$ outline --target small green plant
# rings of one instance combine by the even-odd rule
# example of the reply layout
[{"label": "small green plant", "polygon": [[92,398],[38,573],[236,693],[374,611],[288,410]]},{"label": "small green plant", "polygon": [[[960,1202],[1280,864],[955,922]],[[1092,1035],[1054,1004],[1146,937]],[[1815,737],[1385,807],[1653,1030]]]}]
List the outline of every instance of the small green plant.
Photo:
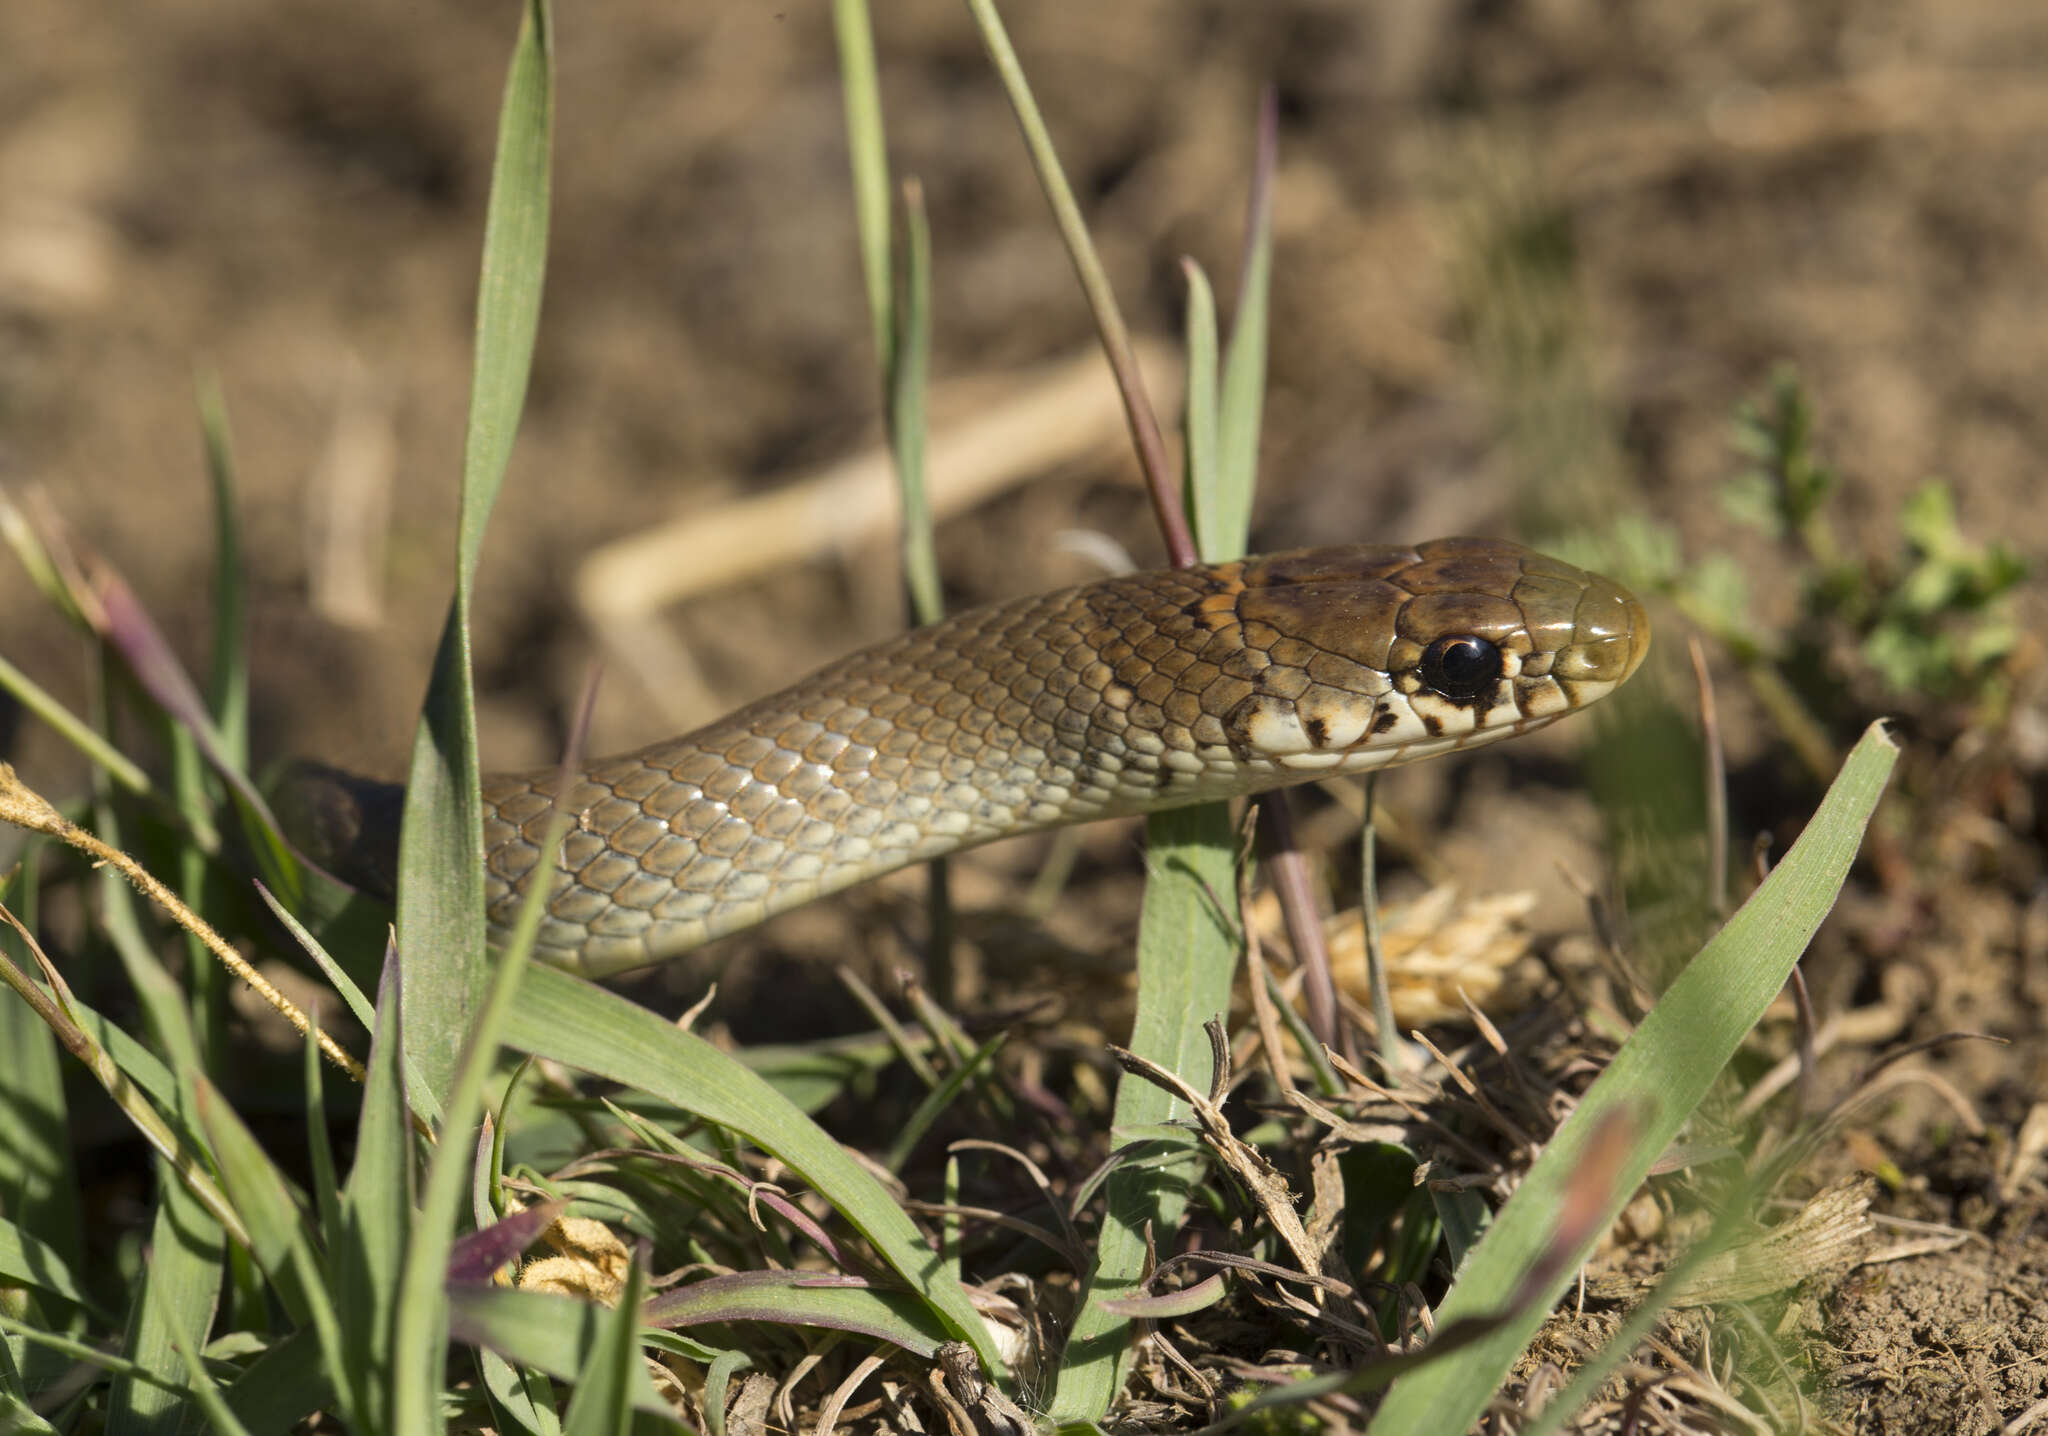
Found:
[{"label": "small green plant", "polygon": [[1863,703],[1957,704],[1977,719],[1996,719],[2009,696],[2005,662],[2019,639],[2011,598],[2028,573],[2025,563],[2002,542],[1975,543],[1963,535],[1949,484],[1931,478],[1906,497],[1896,513],[1897,546],[1883,554],[1857,553],[1838,539],[1829,509],[1842,488],[1840,475],[1818,450],[1812,404],[1796,373],[1781,367],[1761,394],[1738,405],[1731,443],[1745,465],[1724,487],[1721,500],[1728,515],[1784,544],[1797,570],[1800,619],[1782,634],[1763,635],[1750,618],[1747,584],[1732,559],[1712,556],[1685,570],[1665,558],[1665,577],[1690,614],[1748,665],[1768,665],[1811,709],[1839,732],[1843,694]]},{"label": "small green plant", "polygon": [[1805,564],[1803,609],[1812,624],[1838,626],[1855,637],[1862,661],[1894,695],[1962,702],[1981,710],[1998,706],[2006,696],[2002,665],[2019,638],[2009,599],[2028,571],[2021,559],[2001,543],[1974,544],[1961,534],[1950,486],[1935,478],[1920,485],[1901,504],[1896,517],[1901,546],[1893,554],[1861,559],[1844,555],[1827,520],[1826,503],[1838,486],[1838,474],[1816,453],[1810,402],[1795,373],[1781,368],[1764,396],[1741,404],[1735,418],[1734,447],[1752,462],[1724,489],[1724,506],[1731,515],[1793,545]]}]

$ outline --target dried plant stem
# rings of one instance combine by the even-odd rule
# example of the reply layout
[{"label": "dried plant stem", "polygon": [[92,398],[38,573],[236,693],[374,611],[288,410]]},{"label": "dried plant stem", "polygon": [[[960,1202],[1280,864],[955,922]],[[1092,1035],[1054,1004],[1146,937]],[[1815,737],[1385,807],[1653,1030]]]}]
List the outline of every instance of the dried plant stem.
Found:
[{"label": "dried plant stem", "polygon": [[1089,237],[1078,204],[1058,162],[1050,134],[1022,73],[1022,68],[992,0],[967,0],[967,5],[1013,109],[1034,168],[1096,322],[1105,352],[1115,376],[1155,513],[1172,565],[1187,566],[1197,562],[1195,545],[1178,498],[1176,475],[1168,459],[1160,427],[1146,392],[1131,339],[1106,274]]},{"label": "dried plant stem", "polygon": [[1725,759],[1718,719],[1718,709],[1704,646],[1696,635],[1688,639],[1688,651],[1696,682],[1705,768],[1704,776],[1709,864],[1707,882],[1707,898],[1710,912],[1717,918],[1725,918],[1728,911],[1728,827]]},{"label": "dried plant stem", "polygon": [[7,908],[0,905],[0,919],[13,929],[40,967],[51,990],[46,992],[10,961],[0,955],[0,982],[15,992],[35,1013],[65,1049],[83,1064],[142,1135],[235,1241],[248,1248],[252,1243],[248,1230],[226,1195],[214,1181],[203,1158],[188,1148],[157,1108],[73,1016],[71,994],[31,931]]},{"label": "dried plant stem", "polygon": [[1295,841],[1290,809],[1281,793],[1273,795],[1278,801],[1262,802],[1258,811],[1267,841],[1268,873],[1281,906],[1285,925],[1303,976],[1310,1028],[1323,1046],[1349,1051],[1348,1034],[1340,1030],[1336,990],[1307,863]]},{"label": "dried plant stem", "polygon": [[[63,817],[52,804],[21,782],[11,765],[0,762],[0,820],[55,838],[85,853],[96,864],[110,865],[203,944],[229,971],[241,979],[303,1036],[313,1028],[306,1014],[287,999],[209,925],[131,857]],[[316,1036],[321,1049],[330,1061],[360,1083],[365,1077],[364,1067],[323,1031]]]}]

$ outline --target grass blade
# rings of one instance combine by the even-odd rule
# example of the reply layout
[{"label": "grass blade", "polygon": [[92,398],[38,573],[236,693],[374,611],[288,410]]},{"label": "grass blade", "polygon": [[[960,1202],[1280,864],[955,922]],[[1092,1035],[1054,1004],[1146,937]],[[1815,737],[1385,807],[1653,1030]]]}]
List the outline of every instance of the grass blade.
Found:
[{"label": "grass blade", "polygon": [[[457,1340],[493,1350],[513,1363],[570,1382],[582,1381],[598,1354],[603,1326],[612,1314],[604,1308],[565,1297],[501,1287],[461,1287],[449,1292],[450,1330]],[[634,1410],[673,1420],[673,1410],[657,1396],[643,1366],[636,1362],[628,1376],[630,1401]]]},{"label": "grass blade", "polygon": [[[172,1347],[192,1389],[191,1402],[207,1420],[209,1430],[223,1436],[253,1436],[227,1403],[221,1391],[196,1355],[191,1344],[181,1339],[173,1339]],[[169,1429],[174,1433],[179,1428],[174,1422]]]},{"label": "grass blade", "polygon": [[26,1227],[0,1217],[0,1286],[34,1288],[84,1308],[104,1318],[108,1315],[92,1298],[62,1253],[36,1236]]},{"label": "grass blade", "polygon": [[[104,620],[103,635],[121,657],[140,686],[174,728],[202,754],[224,784],[244,827],[264,880],[295,898],[304,886],[298,862],[279,834],[266,800],[247,776],[240,756],[232,748],[159,626],[124,579],[104,560],[94,560],[94,589]],[[210,853],[217,847],[210,805],[199,804],[181,792],[178,805],[190,829]]]},{"label": "grass blade", "polygon": [[[1208,1089],[1213,1055],[1202,1022],[1227,1013],[1238,944],[1233,830],[1227,805],[1214,804],[1155,815],[1147,821],[1147,869],[1138,945],[1138,994],[1130,1050],[1177,1074],[1199,1091]],[[1130,1163],[1110,1174],[1096,1258],[1061,1364],[1051,1408],[1055,1421],[1098,1421],[1123,1385],[1133,1354],[1129,1321],[1104,1304],[1142,1294],[1149,1231],[1158,1237],[1175,1231],[1203,1164],[1200,1149],[1192,1134],[1157,1141],[1168,1160]],[[1126,1076],[1118,1085],[1114,1121],[1119,1133],[1187,1117],[1187,1106],[1153,1084]]]},{"label": "grass blade", "polygon": [[[1611,1112],[1637,1112],[1640,1130],[1622,1165],[1605,1219],[1590,1225],[1575,1261],[1610,1223],[1704,1096],[1733,1052],[1779,989],[1835,900],[1898,754],[1895,744],[1874,724],[1853,752],[1809,825],[1778,867],[1678,977],[1616,1055],[1491,1225],[1435,1316],[1440,1329],[1461,1319],[1481,1316],[1507,1299],[1541,1252],[1564,1184]],[[1570,1278],[1572,1263],[1565,1262],[1538,1300],[1456,1355],[1413,1372],[1395,1383],[1369,1429],[1377,1436],[1461,1430],[1471,1426]]]},{"label": "grass blade", "polygon": [[[55,1036],[26,1003],[12,996],[0,996],[0,1210],[38,1235],[61,1261],[76,1267],[82,1258],[81,1203],[69,1136],[69,1116]],[[21,866],[0,885],[0,904],[17,909],[30,932],[36,929],[38,903],[33,876],[36,847],[32,842]],[[11,928],[0,924],[0,956],[16,967],[31,961],[20,938]]]},{"label": "grass blade", "polygon": [[[245,1246],[248,1240],[239,1217],[211,1176],[190,1128],[165,1117],[164,1112],[182,1113],[185,1109],[178,1086],[152,1053],[76,1001],[56,978],[56,972],[12,913],[0,905],[0,921],[11,925],[35,956],[55,990],[45,990],[0,952],[0,981],[23,999],[67,1051],[83,1063],[145,1140],[170,1163],[224,1228]],[[0,765],[0,781],[9,776],[5,763]]]},{"label": "grass blade", "polygon": [[397,929],[403,964],[407,1042],[437,1099],[445,1102],[458,1051],[481,995],[486,963],[484,881],[469,621],[472,587],[486,523],[504,474],[523,405],[538,322],[547,235],[552,111],[550,18],[545,0],[528,0],[507,80],[488,204],[478,302],[475,363],[463,462],[455,590],[436,657],[411,763],[402,831]]},{"label": "grass blade", "polygon": [[[172,1384],[190,1380],[186,1354],[203,1344],[214,1319],[225,1248],[221,1228],[162,1160],[157,1163],[159,1202],[139,1295],[130,1315],[123,1351],[135,1365]],[[124,1374],[115,1379],[110,1390],[106,1429],[110,1436],[176,1436],[184,1416],[184,1401],[162,1388]]]},{"label": "grass blade", "polygon": [[[20,1339],[46,1351],[58,1353],[76,1363],[82,1363],[119,1377],[123,1376],[159,1387],[175,1398],[190,1399],[192,1394],[181,1381],[168,1383],[159,1375],[87,1341],[29,1326],[0,1312],[0,1335]],[[0,1400],[0,1416],[9,1416],[4,1399]],[[14,1427],[4,1427],[11,1436]]]},{"label": "grass blade", "polygon": [[201,1080],[195,1092],[194,1110],[198,1125],[205,1134],[225,1192],[246,1229],[236,1237],[269,1278],[289,1316],[304,1325],[329,1298],[317,1272],[307,1266],[307,1230],[299,1197],[281,1171],[272,1163],[240,1117],[211,1084]]},{"label": "grass blade", "polygon": [[794,1271],[752,1271],[715,1277],[670,1290],[649,1304],[643,1318],[650,1324],[670,1328],[747,1321],[813,1326],[852,1332],[890,1343],[929,1358],[949,1336],[927,1307],[906,1293],[876,1289],[860,1278]]},{"label": "grass blade", "polygon": [[38,718],[123,790],[144,798],[159,797],[147,773],[46,690],[0,656],[0,687],[24,709]]},{"label": "grass blade", "polygon": [[891,441],[903,507],[904,568],[915,623],[936,624],[944,615],[930,506],[925,483],[926,394],[931,338],[931,272],[930,239],[921,186],[912,179],[904,184],[906,246],[904,294],[894,312],[896,339],[889,376],[889,420]]},{"label": "grass blade", "polygon": [[1228,528],[1217,508],[1218,474],[1218,446],[1217,385],[1218,333],[1215,300],[1207,276],[1194,260],[1183,258],[1182,265],[1188,288],[1185,339],[1188,363],[1183,421],[1184,434],[1185,501],[1199,556],[1206,561],[1235,556],[1241,549],[1219,554],[1218,543],[1227,541]]},{"label": "grass blade", "polygon": [[336,1398],[327,1376],[317,1332],[307,1327],[283,1339],[250,1364],[227,1388],[224,1400],[253,1436],[286,1436],[308,1413],[330,1407]]},{"label": "grass blade", "polygon": [[1272,183],[1277,164],[1277,100],[1270,87],[1262,94],[1257,142],[1247,209],[1245,252],[1221,380],[1218,425],[1218,490],[1211,504],[1215,525],[1208,537],[1219,557],[1233,557],[1245,551],[1258,464],[1268,339],[1272,253]]},{"label": "grass blade", "polygon": [[479,1372],[498,1430],[533,1436],[560,1436],[561,1427],[555,1404],[553,1384],[546,1374],[534,1369],[516,1367],[495,1351],[480,1347],[476,1351]]},{"label": "grass blade", "polygon": [[967,0],[968,8],[1017,119],[1029,155],[1088,302],[1123,399],[1134,447],[1147,477],[1149,495],[1172,562],[1181,566],[1195,561],[1195,550],[1177,496],[1156,416],[1147,397],[1126,326],[1040,112],[993,0]]},{"label": "grass blade", "polygon": [[956,1337],[971,1342],[987,1371],[1002,1371],[1002,1360],[962,1287],[938,1271],[938,1257],[892,1197],[868,1171],[760,1077],[700,1037],[679,1030],[649,1010],[554,968],[534,967],[527,974],[504,1037],[508,1045],[637,1088],[739,1134],[777,1156],[828,1200],[937,1313]]},{"label": "grass blade", "polygon": [[998,1032],[975,1050],[966,1061],[955,1066],[941,1083],[926,1094],[891,1144],[883,1159],[883,1166],[892,1173],[900,1173],[916,1146],[944,1112],[988,1065],[1007,1039],[1008,1032]]},{"label": "grass blade", "polygon": [[216,565],[212,659],[208,690],[208,703],[226,759],[239,770],[247,766],[249,676],[247,659],[245,603],[235,461],[225,404],[217,375],[207,373],[198,385],[198,404],[208,472],[213,492]]},{"label": "grass blade", "polygon": [[885,386],[894,370],[895,326],[893,322],[891,209],[884,123],[879,94],[879,82],[871,20],[866,0],[834,0],[833,15],[843,87],[854,205],[862,269],[879,367]]},{"label": "grass blade", "polygon": [[600,1321],[593,1357],[584,1370],[564,1416],[564,1436],[627,1436],[633,1420],[631,1398],[632,1376],[640,1367],[638,1340],[646,1288],[643,1252],[631,1262],[618,1302]]},{"label": "grass blade", "polygon": [[[501,953],[482,1007],[459,1052],[438,1147],[429,1166],[425,1190],[400,1278],[392,1394],[401,1429],[431,1429],[440,1393],[441,1356],[447,1341],[446,1282],[456,1225],[461,1218],[463,1186],[472,1174],[477,1129],[484,1112],[484,1086],[496,1062],[503,1031],[516,1003],[553,884],[556,856],[572,818],[568,809],[555,808],[540,843],[541,856],[505,951]],[[561,767],[558,789],[566,791],[578,763],[596,689],[596,670],[588,678]]]},{"label": "grass blade", "polygon": [[[913,623],[933,624],[943,616],[943,601],[925,475],[926,426],[925,407],[930,348],[930,241],[921,188],[913,178],[904,184],[907,241],[903,292],[895,293],[887,154],[871,19],[865,0],[834,0],[834,25],[839,50],[859,250],[880,375],[884,412],[900,499],[903,566]],[[930,967],[933,982],[943,994],[954,992],[951,901],[945,860],[929,865]]]},{"label": "grass blade", "polygon": [[402,985],[395,950],[388,949],[357,1132],[356,1156],[341,1199],[341,1224],[333,1234],[330,1260],[346,1355],[346,1367],[354,1381],[353,1399],[355,1419],[373,1429],[386,1429],[391,1425],[390,1386],[400,1313],[397,1304],[399,1276],[415,1226],[412,1138],[400,1082],[404,1031]]}]

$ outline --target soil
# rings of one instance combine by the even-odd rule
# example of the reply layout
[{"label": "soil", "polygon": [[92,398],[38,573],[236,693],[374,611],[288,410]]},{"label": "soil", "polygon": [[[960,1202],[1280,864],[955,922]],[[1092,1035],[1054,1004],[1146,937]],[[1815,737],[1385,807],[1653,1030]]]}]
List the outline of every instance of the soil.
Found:
[{"label": "soil", "polygon": [[[2048,554],[2048,405],[2048,9],[2001,0],[1491,5],[1125,0],[1113,5],[1010,5],[1013,36],[1135,329],[1176,335],[1188,254],[1231,300],[1258,89],[1275,85],[1281,113],[1270,391],[1253,546],[1520,529],[1574,482],[1531,428],[1505,335],[1538,306],[1558,304],[1582,403],[1570,449],[1698,555],[1734,557],[1761,625],[1789,623],[1797,598],[1783,550],[1722,511],[1731,411],[1786,360],[1803,375],[1844,488],[1835,515],[1849,551],[1893,549],[1900,501],[1932,475],[1952,484],[1964,534]],[[197,669],[210,633],[212,528],[193,400],[195,373],[217,374],[234,423],[248,564],[257,751],[398,771],[448,595],[479,233],[512,5],[177,0],[123,9],[11,0],[0,24],[0,484],[41,493],[87,545],[119,567]],[[559,11],[556,182],[545,314],[524,430],[484,551],[475,641],[485,759],[496,767],[552,761],[594,638],[574,586],[586,554],[670,519],[772,488],[876,442],[876,374],[856,255],[832,33],[823,7],[621,2]],[[1854,1271],[1813,1297],[1832,1362],[1815,1407],[1842,1430],[1996,1431],[2048,1398],[2042,1168],[2019,1138],[2048,1073],[2041,805],[2048,754],[2041,645],[2022,640],[1996,720],[1908,695],[1906,789],[1812,959],[1821,1010],[1890,1013],[1883,1036],[1838,1050],[1839,1080],[1888,1047],[1966,1029],[2010,1043],[1951,1042],[1908,1060],[1935,1080],[1860,1110],[1822,1165],[1894,1172],[1876,1207],[1976,1233],[1957,1249]],[[922,179],[935,239],[935,378],[1006,395],[1016,373],[1085,346],[1090,321],[963,6],[914,0],[876,8],[893,165]],[[1477,888],[1535,890],[1540,933],[1584,930],[1583,909],[1556,866],[1598,873],[1602,841],[1567,724],[1520,745],[1389,779],[1404,841]],[[700,670],[707,708],[742,701],[902,623],[891,544],[862,538],[661,612],[655,622]],[[940,526],[940,566],[954,607],[1094,576],[1097,561],[1061,538],[1087,529],[1151,564],[1163,556],[1128,458],[1066,462]],[[854,953],[876,973],[908,959],[901,887],[796,915],[640,985],[686,997],[720,974],[719,1018],[742,1038],[800,1035],[860,1022],[815,962]],[[1050,925],[1012,917],[1051,840],[992,848],[961,866],[963,918],[992,969],[1121,963],[1135,922],[1132,834],[1085,834],[1075,881]],[[1794,831],[1816,795],[1731,663],[1716,654],[1738,839]],[[77,706],[88,692],[82,649],[11,565],[0,566],[0,653]],[[627,673],[602,690],[592,742],[611,749],[662,737],[675,712]],[[43,792],[77,792],[84,770],[38,723],[8,709],[0,749]],[[1483,236],[1520,214],[1563,282],[1553,294],[1489,270]],[[334,503],[382,539],[353,598],[308,577],[334,552]],[[2019,598],[2025,629],[2048,617],[2038,584]],[[1685,624],[1658,609],[1668,655]]]}]

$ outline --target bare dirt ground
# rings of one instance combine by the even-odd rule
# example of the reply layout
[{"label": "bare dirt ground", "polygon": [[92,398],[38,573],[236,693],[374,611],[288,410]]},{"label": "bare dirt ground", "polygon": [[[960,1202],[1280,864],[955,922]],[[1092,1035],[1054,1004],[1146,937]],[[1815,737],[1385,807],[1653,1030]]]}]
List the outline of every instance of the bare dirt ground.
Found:
[{"label": "bare dirt ground", "polygon": [[[1276,84],[1282,111],[1271,388],[1255,546],[1515,528],[1530,501],[1479,305],[1519,298],[1472,283],[1470,228],[1503,191],[1540,197],[1565,251],[1587,379],[1633,504],[1676,527],[1690,553],[1733,552],[1766,622],[1788,613],[1781,552],[1720,512],[1731,407],[1789,359],[1814,394],[1826,451],[1845,473],[1844,541],[1886,547],[1899,499],[1929,475],[1952,481],[1965,533],[2047,553],[2048,10],[2003,0],[1495,5],[1124,1],[1012,7],[1015,39],[1135,325],[1177,332],[1182,254],[1201,258],[1229,301],[1257,90]],[[20,0],[0,8],[0,483],[40,489],[88,542],[120,565],[195,663],[205,647],[212,538],[191,391],[198,366],[218,372],[236,425],[251,571],[259,752],[398,769],[446,600],[480,220],[512,6],[190,0],[114,9]],[[821,6],[622,3],[560,14],[557,182],[546,308],[526,426],[484,555],[476,640],[488,763],[550,761],[593,639],[572,594],[580,560],[599,545],[780,482],[873,443],[878,427],[830,28]],[[1823,1010],[1885,1008],[1887,1045],[1969,1028],[2012,1043],[1951,1045],[1913,1059],[1949,1099],[1871,1108],[1829,1161],[1886,1175],[1877,1209],[1971,1231],[1956,1251],[1863,1270],[1805,1298],[1825,1370],[1815,1408],[1852,1430],[1994,1432],[2048,1396],[2040,1144],[2022,1125],[2045,1093],[2042,647],[2029,638],[2013,660],[2013,715],[1994,732],[1933,709],[1910,731],[1933,778],[1897,817],[1817,950]],[[924,181],[935,234],[938,379],[993,380],[1085,345],[1089,321],[962,6],[921,0],[878,8],[893,163]],[[1597,872],[1599,823],[1577,792],[1576,740],[1562,729],[1446,776],[1427,766],[1388,787],[1413,836],[1468,885],[1536,890],[1542,932],[1585,925],[1554,858]],[[666,613],[714,705],[752,696],[901,622],[890,544],[866,538]],[[1150,564],[1161,552],[1127,460],[1065,464],[941,527],[948,600],[959,606],[1094,575],[1059,535],[1092,529]],[[835,988],[812,1014],[749,1005],[803,961],[861,951],[878,970],[902,960],[902,888],[782,922],[665,981],[685,992],[720,968],[726,1021],[749,1038],[849,1022]],[[1079,874],[1040,948],[1111,966],[1129,949],[1131,834],[1087,836]],[[1814,798],[1730,670],[1722,670],[1738,839],[1799,820]],[[0,653],[76,702],[86,679],[78,651],[9,566],[0,568]],[[675,716],[627,673],[606,687],[594,742],[612,748],[661,737]],[[959,879],[968,913],[1013,903],[1044,855],[1042,844],[971,861]],[[9,714],[4,750],[44,791],[75,791],[81,770],[34,722]],[[314,584],[350,521],[379,535],[367,591]],[[1013,936],[988,951],[1044,956]],[[1847,1073],[1882,1049],[1848,1047]]]}]

